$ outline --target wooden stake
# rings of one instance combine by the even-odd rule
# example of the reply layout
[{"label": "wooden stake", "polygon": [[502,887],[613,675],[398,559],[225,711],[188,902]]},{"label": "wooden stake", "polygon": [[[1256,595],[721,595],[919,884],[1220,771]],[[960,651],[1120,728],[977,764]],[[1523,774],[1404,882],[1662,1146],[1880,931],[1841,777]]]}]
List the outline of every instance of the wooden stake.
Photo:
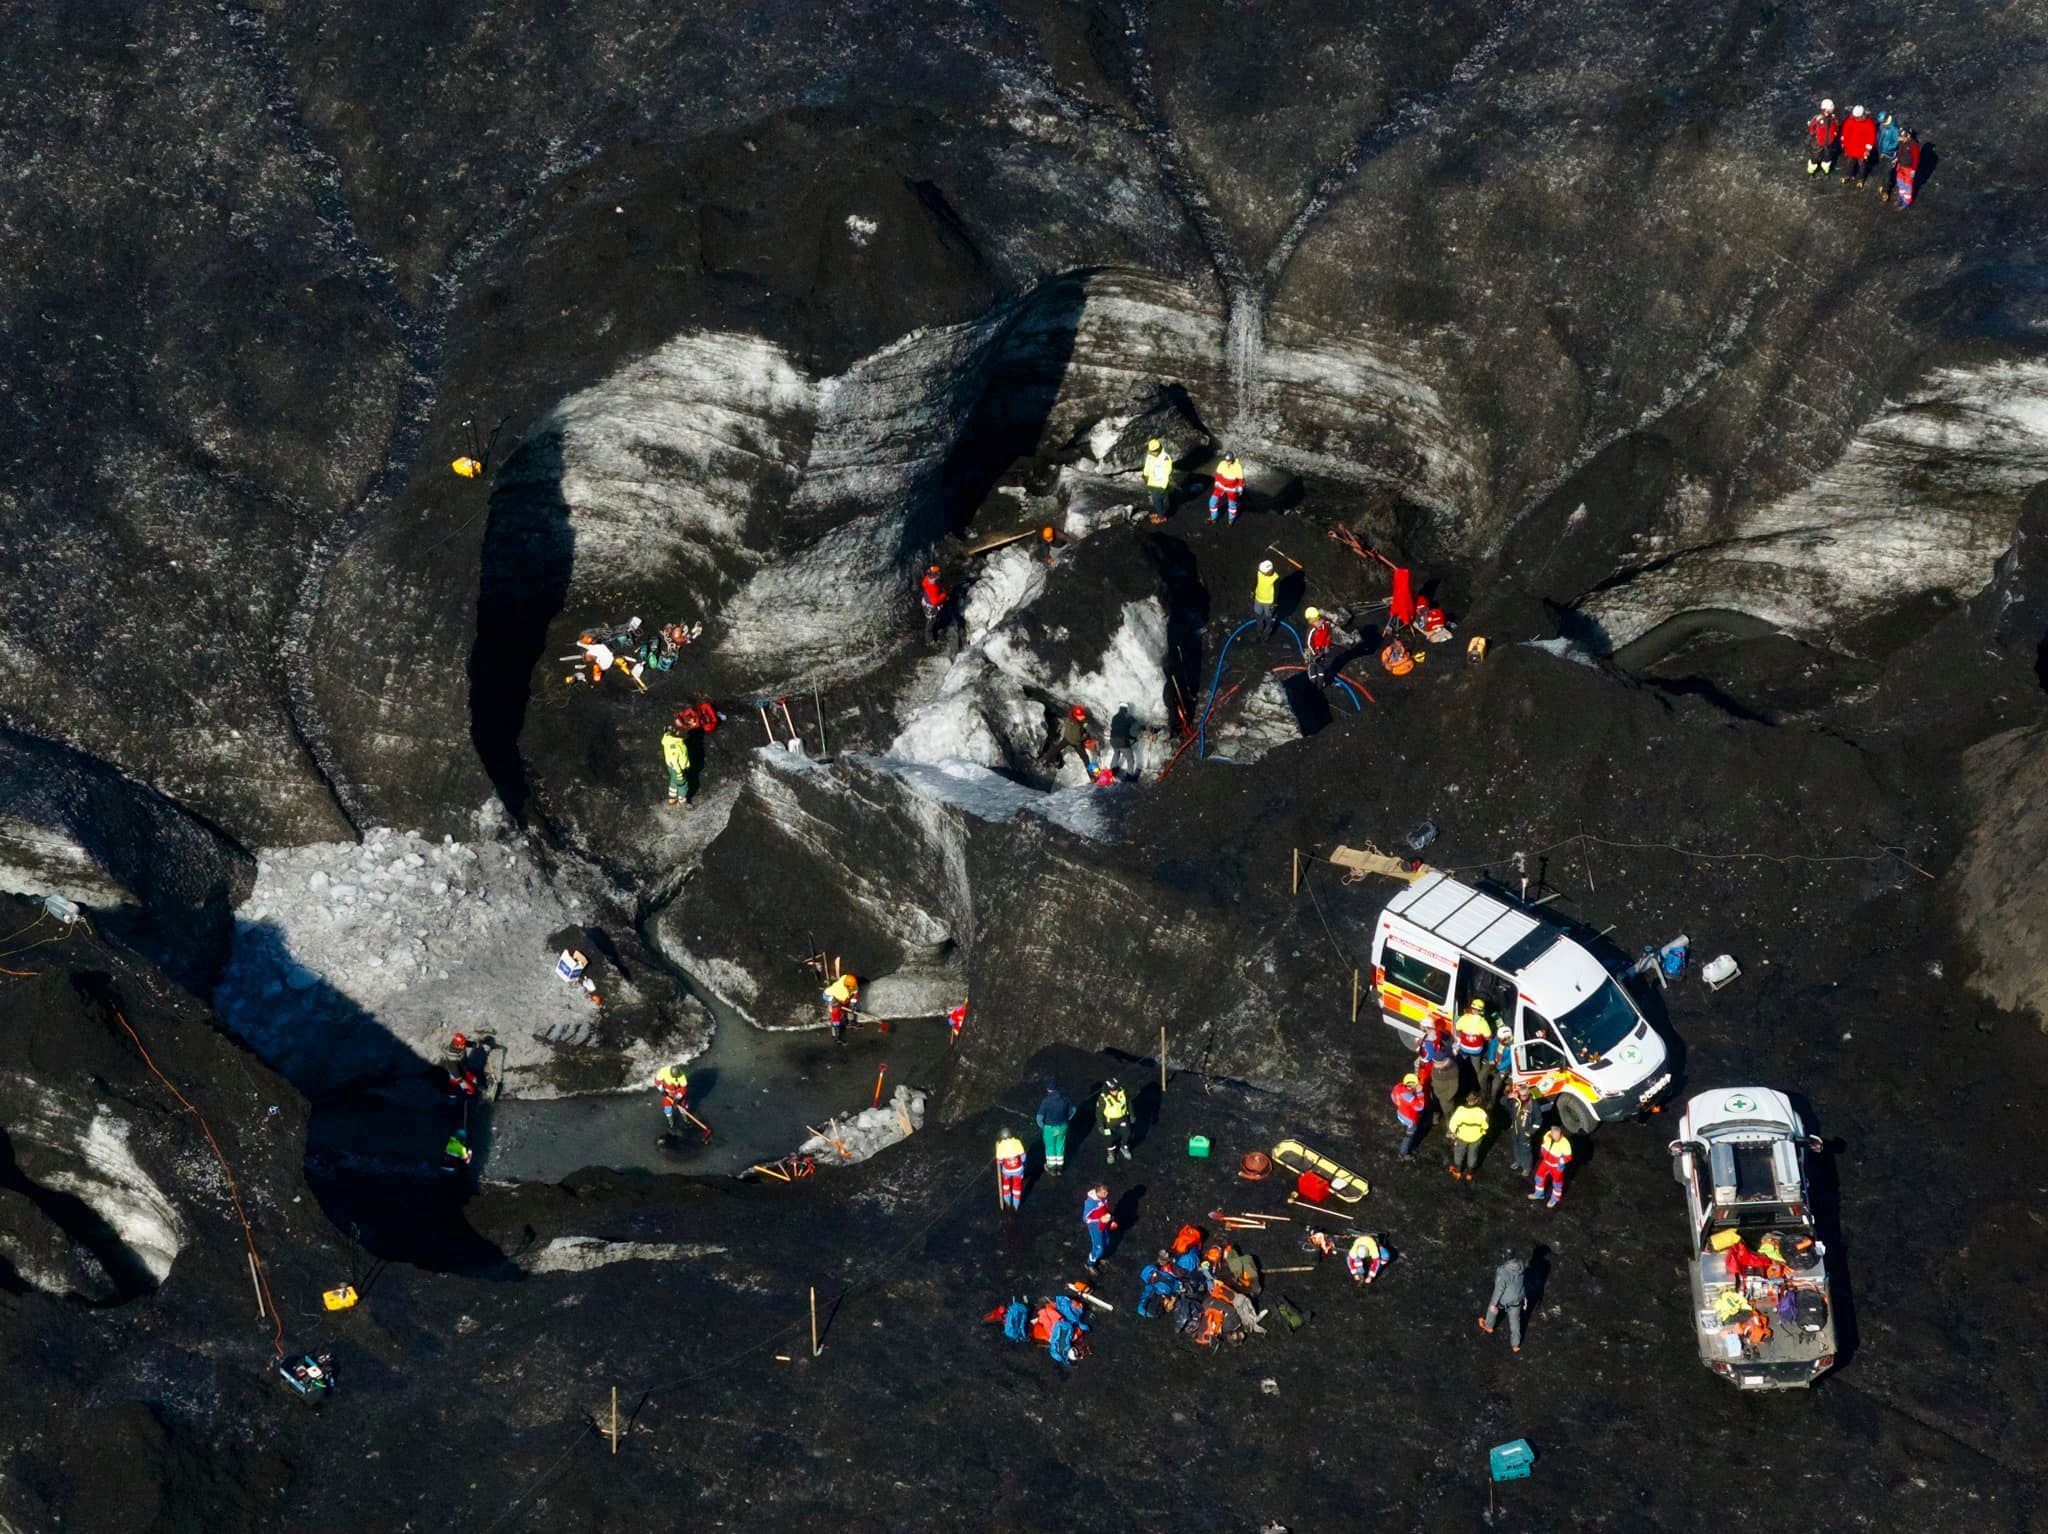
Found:
[{"label": "wooden stake", "polygon": [[619,1440],[617,1386],[613,1386],[611,1390],[611,1428],[610,1432],[612,1455],[617,1456]]},{"label": "wooden stake", "polygon": [[1352,1223],[1353,1216],[1335,1211],[1324,1209],[1291,1193],[1288,1199],[1289,1204],[1301,1207],[1307,1212],[1346,1223]]},{"label": "wooden stake", "polygon": [[1358,969],[1354,967],[1352,979],[1351,1020],[1354,1024],[1359,1017],[1360,999],[1360,983],[1361,977]]},{"label": "wooden stake", "polygon": [[1160,1072],[1160,1088],[1163,1095],[1167,1089],[1166,1028],[1162,1025],[1160,1032],[1160,1046],[1159,1050]]},{"label": "wooden stake", "polygon": [[1291,895],[1298,895],[1300,878],[1300,854],[1298,848],[1291,850],[1292,861],[1290,891]]},{"label": "wooden stake", "polygon": [[818,1339],[815,1286],[810,1289],[810,1316],[812,1345],[814,1358],[820,1355],[821,1349]]},{"label": "wooden stake", "polygon": [[252,1251],[248,1256],[248,1263],[252,1281],[252,1289],[255,1294],[258,1322],[267,1318],[255,1257]]}]

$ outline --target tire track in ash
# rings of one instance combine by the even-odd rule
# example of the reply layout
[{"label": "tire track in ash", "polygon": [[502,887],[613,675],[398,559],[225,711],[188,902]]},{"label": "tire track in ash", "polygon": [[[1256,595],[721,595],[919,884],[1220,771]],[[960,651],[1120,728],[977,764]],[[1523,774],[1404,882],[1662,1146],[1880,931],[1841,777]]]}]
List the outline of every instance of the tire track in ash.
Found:
[{"label": "tire track in ash", "polygon": [[397,336],[403,368],[382,457],[358,501],[332,518],[315,537],[277,651],[285,674],[287,722],[346,822],[360,837],[366,822],[366,808],[337,765],[313,687],[309,642],[330,568],[369,528],[378,513],[399,495],[423,449],[432,411],[438,402],[440,369],[461,275],[494,248],[543,185],[597,153],[592,145],[566,157],[552,156],[519,208],[510,209],[490,233],[453,243],[432,283],[437,293],[432,303],[417,307],[404,296],[391,264],[372,250],[355,226],[340,167],[316,142],[291,83],[290,70],[262,15],[243,3],[225,11],[231,40],[260,87],[266,108],[293,160],[306,173],[323,244]]}]

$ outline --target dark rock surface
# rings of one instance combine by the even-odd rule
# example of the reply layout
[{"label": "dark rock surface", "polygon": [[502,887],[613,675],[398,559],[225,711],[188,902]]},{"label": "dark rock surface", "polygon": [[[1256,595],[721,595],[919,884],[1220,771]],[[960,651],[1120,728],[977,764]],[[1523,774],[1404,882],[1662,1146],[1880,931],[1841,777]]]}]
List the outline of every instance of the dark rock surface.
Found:
[{"label": "dark rock surface", "polygon": [[[89,926],[0,897],[0,1426],[0,1523],[12,1528],[807,1527],[1471,1527],[1485,1445],[1526,1434],[1545,1458],[1509,1505],[1534,1527],[1720,1527],[1754,1503],[1839,1522],[2036,1527],[2044,1426],[2028,1304],[2039,1231],[2018,1157],[2046,1071],[2038,1006],[2048,682],[2048,385],[2034,129],[2048,39],[2025,8],[1529,5],[1199,7],[1173,0],[504,5],[453,17],[414,5],[237,1],[212,10],[19,9],[0,72],[0,889],[80,901]],[[1792,1090],[1832,1146],[1824,1193],[1853,1333],[1837,1375],[1799,1401],[1739,1402],[1691,1360],[1674,1195],[1657,1124],[1603,1129],[1555,1217],[1532,1217],[1497,1163],[1470,1196],[1389,1163],[1385,1094],[1401,1052],[1350,996],[1385,888],[1341,886],[1320,856],[1427,821],[1442,867],[1537,885],[1612,960],[1679,933],[1744,965],[1737,989],[1649,996],[1684,1090],[1757,1079]],[[377,1077],[433,1098],[435,1041],[456,1025],[524,1039],[511,1089],[594,1094],[702,1043],[712,1000],[733,1028],[813,1024],[819,950],[862,972],[874,1012],[924,1023],[969,994],[970,1023],[930,1076],[930,1127],[867,1163],[794,1186],[630,1171],[494,1186],[441,1183],[413,1161],[444,1129],[439,1101],[341,1102],[309,1170],[304,1085]],[[1225,1200],[1236,1154],[1298,1131],[1358,1165],[1402,1261],[1370,1300],[1310,1274],[1311,1330],[1210,1362],[1131,1318],[1139,1247]],[[1151,1080],[1162,1025],[1176,1077],[1117,1191],[1132,1213],[1097,1357],[1070,1376],[975,1325],[991,1304],[1074,1274],[1079,1175],[997,1222],[985,1156],[1043,1076]],[[1799,126],[1821,95],[1893,109],[1930,144],[1912,211],[1803,173]],[[345,1387],[319,1416],[283,1395],[214,1153],[112,1017],[117,1007],[219,1138],[283,1309],[283,1346],[334,1347]],[[1444,646],[1405,679],[1375,665],[1386,574],[1324,536],[1346,528],[1403,561],[1491,655]],[[1552,1276],[1524,1359],[1482,1351],[1465,1314],[1507,1239],[1545,1242]],[[1305,686],[1289,639],[1240,636],[1258,560],[1278,554],[1282,616],[1338,608],[1353,691]],[[1039,750],[1070,704],[1137,720],[1140,782],[1098,789]],[[565,687],[579,633],[703,622],[672,673]],[[858,1073],[822,1038],[745,1037],[805,1112]],[[726,718],[693,742],[693,807],[665,807],[658,735],[676,707],[710,699]],[[1169,522],[1145,522],[1136,468],[1155,433],[1182,461]],[[1215,450],[1245,455],[1248,514],[1234,529],[1203,519]],[[614,1006],[600,1015],[546,968],[582,935]],[[576,1097],[535,1119],[562,1174],[577,1156]],[[705,1074],[751,1146],[798,1143],[739,1111],[748,1082]],[[955,599],[925,645],[913,586],[934,559]],[[615,1460],[590,1425],[615,1383],[633,1420]],[[827,1354],[804,1355],[802,1294],[828,1297]],[[374,863],[356,906],[312,875]],[[366,1304],[329,1317],[318,1291],[347,1277]],[[1217,1137],[1215,1163],[1172,1153],[1195,1130]]]}]

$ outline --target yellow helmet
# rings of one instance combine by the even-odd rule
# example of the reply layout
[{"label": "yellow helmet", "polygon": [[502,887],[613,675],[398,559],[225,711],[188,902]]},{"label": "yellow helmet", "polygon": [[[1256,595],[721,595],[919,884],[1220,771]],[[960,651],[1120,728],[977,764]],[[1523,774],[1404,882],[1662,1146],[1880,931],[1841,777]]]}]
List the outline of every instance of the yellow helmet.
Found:
[{"label": "yellow helmet", "polygon": [[1305,619],[1312,623],[1320,620],[1321,614],[1318,608],[1312,606],[1305,608],[1304,613]]},{"label": "yellow helmet", "polygon": [[1403,1079],[1403,1085],[1414,1087],[1419,1087],[1421,1083],[1418,1074],[1412,1072],[1405,1075]]},{"label": "yellow helmet", "polygon": [[1148,451],[1156,453],[1162,450],[1162,439],[1154,438],[1148,441],[1147,445]]}]

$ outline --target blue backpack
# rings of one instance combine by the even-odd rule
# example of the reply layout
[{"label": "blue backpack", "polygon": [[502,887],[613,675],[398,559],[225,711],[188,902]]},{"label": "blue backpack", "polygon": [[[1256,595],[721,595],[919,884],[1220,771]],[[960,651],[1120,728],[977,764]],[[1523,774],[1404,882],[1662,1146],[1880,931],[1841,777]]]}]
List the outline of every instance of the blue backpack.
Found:
[{"label": "blue backpack", "polygon": [[1006,1310],[1003,1323],[1004,1336],[1009,1340],[1021,1342],[1029,1340],[1030,1307],[1022,1299],[1013,1299]]}]

